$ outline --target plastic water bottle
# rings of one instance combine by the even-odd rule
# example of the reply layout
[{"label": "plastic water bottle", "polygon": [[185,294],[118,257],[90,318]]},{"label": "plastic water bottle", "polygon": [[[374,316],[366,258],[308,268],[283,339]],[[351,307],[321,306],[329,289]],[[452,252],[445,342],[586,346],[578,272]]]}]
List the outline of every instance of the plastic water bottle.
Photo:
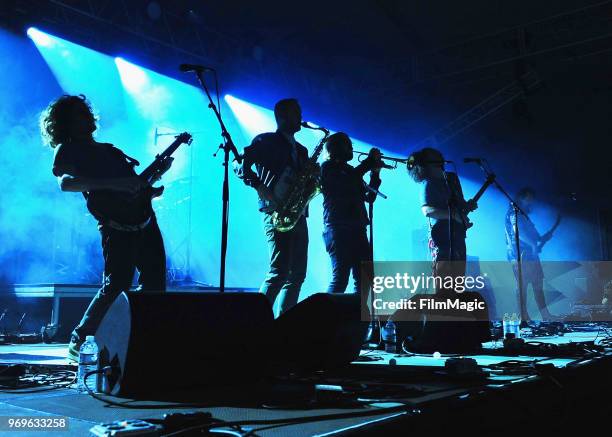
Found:
[{"label": "plastic water bottle", "polygon": [[[85,342],[81,345],[79,353],[79,361],[77,379],[77,390],[80,392],[87,392],[84,378],[87,373],[98,369],[99,365],[98,360],[98,347],[95,341],[95,336],[87,336]],[[91,374],[87,379],[87,387],[93,391],[98,392],[98,387],[99,373]]]},{"label": "plastic water bottle", "polygon": [[520,319],[517,313],[513,313],[511,319],[511,321],[512,331],[517,339],[521,337],[520,332]]},{"label": "plastic water bottle", "polygon": [[383,330],[382,337],[385,347],[385,352],[396,353],[397,351],[397,342],[396,325],[392,320],[388,320]]},{"label": "plastic water bottle", "polygon": [[368,330],[365,337],[364,342],[368,342],[368,346],[380,346],[380,326],[378,322],[370,322],[368,326]]},{"label": "plastic water bottle", "polygon": [[511,321],[510,317],[508,313],[504,313],[502,324],[503,328],[503,337],[506,338],[508,333],[513,333],[513,328],[511,325]]}]

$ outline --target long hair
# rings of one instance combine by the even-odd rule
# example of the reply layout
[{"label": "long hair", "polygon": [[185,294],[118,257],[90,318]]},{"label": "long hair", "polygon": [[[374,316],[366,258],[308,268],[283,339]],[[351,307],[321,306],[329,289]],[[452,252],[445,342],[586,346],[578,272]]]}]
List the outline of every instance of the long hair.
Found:
[{"label": "long hair", "polygon": [[437,164],[431,164],[430,161],[436,161],[440,162],[444,160],[442,153],[436,149],[427,147],[413,153],[408,159],[408,172],[415,182],[423,182],[429,175],[429,171],[432,165],[439,165]]},{"label": "long hair", "polygon": [[97,119],[89,102],[84,95],[63,95],[50,103],[40,116],[40,128],[43,141],[53,149],[59,145],[70,141],[70,126],[72,122],[73,112],[76,106],[84,106],[90,114],[92,123],[96,123]]}]

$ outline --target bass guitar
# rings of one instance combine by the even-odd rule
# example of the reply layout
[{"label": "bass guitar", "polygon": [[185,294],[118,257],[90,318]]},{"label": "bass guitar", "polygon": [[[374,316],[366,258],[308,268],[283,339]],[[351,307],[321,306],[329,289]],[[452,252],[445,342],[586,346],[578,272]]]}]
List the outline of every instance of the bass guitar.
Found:
[{"label": "bass guitar", "polygon": [[551,239],[554,233],[560,224],[562,219],[561,213],[560,215],[558,212],[555,222],[551,228],[544,234],[541,237],[537,244],[537,251],[539,254],[547,242]]},{"label": "bass guitar", "polygon": [[553,234],[558,227],[563,217],[558,213],[555,222],[548,232],[547,232],[541,236],[535,248],[525,242],[521,240],[521,256],[523,260],[532,260],[537,258],[545,245],[548,241],[552,238]]},{"label": "bass guitar", "polygon": [[170,146],[165,149],[161,154],[156,155],[154,161],[137,176],[147,183],[147,187],[135,194],[106,190],[91,191],[87,197],[87,207],[91,214],[102,223],[107,223],[115,227],[124,228],[128,230],[136,230],[147,225],[153,214],[151,200],[164,192],[164,186],[155,187],[151,185],[159,180],[170,167],[172,160],[171,155],[183,144],[191,144],[192,136],[185,132],[178,135]]}]

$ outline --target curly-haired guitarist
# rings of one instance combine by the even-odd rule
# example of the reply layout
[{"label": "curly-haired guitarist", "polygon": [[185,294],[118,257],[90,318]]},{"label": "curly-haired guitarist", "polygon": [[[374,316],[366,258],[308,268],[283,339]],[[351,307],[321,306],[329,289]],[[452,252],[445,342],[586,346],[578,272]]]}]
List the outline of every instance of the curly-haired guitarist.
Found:
[{"label": "curly-haired guitarist", "polygon": [[[100,193],[126,193],[135,196],[150,185],[137,175],[133,167],[139,163],[112,145],[96,141],[93,136],[97,128],[96,119],[89,103],[84,96],[65,95],[52,102],[41,116],[41,130],[44,138],[54,151],[53,174],[58,180],[61,190],[67,192],[81,192],[88,201]],[[77,327],[73,331],[68,351],[68,359],[78,361],[79,349],[87,335],[93,335],[107,310],[117,296],[131,287],[135,271],[139,271],[139,288],[145,291],[164,291],[166,286],[166,260],[163,239],[149,200],[141,223],[123,224],[97,215],[104,259],[103,284],[91,302]]]}]

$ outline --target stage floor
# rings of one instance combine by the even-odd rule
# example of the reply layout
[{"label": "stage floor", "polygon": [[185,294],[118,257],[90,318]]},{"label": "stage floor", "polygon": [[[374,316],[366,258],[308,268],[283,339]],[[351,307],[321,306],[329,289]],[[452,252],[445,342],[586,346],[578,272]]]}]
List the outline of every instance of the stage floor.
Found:
[{"label": "stage floor", "polygon": [[[66,359],[67,344],[42,344],[21,345],[17,344],[0,346],[0,363],[21,363],[45,365],[75,365]],[[380,350],[363,350],[361,356],[377,357],[381,360],[363,362],[359,361],[353,363],[358,365],[389,364],[390,359],[395,358],[397,365],[442,367],[448,355],[436,358],[432,355],[404,355],[390,354]],[[556,344],[565,344],[575,342],[600,341],[610,335],[601,330],[570,332],[560,336],[530,337],[526,340]],[[476,359],[479,365],[488,365],[498,363],[510,359],[529,361],[535,359],[542,359],[544,363],[548,362],[552,363],[557,367],[562,367],[568,363],[574,361],[574,358],[556,358],[548,360],[544,357],[522,356],[524,357],[483,355],[464,355]],[[483,343],[483,352],[498,350],[502,345],[501,341]],[[612,328],[607,330],[612,334]]]},{"label": "stage floor", "polygon": [[[172,406],[165,400],[132,401],[124,399],[105,397],[114,401],[129,404],[130,408],[111,406],[86,394],[78,393],[75,389],[43,387],[33,390],[0,390],[0,416],[40,416],[69,418],[69,430],[60,435],[83,436],[96,424],[121,419],[161,419],[164,414],[174,412],[205,411],[224,421],[285,419],[299,417],[358,412],[372,412],[371,416],[346,418],[280,426],[259,431],[255,435],[288,435],[297,436],[359,433],[381,429],[412,417],[426,416],[423,412],[441,402],[456,401],[474,394],[475,388],[507,387],[527,384],[543,377],[522,373],[500,374],[492,371],[486,378],[452,378],[442,373],[447,356],[392,354],[377,350],[364,350],[358,360],[344,370],[293,381],[275,381],[291,391],[296,399],[306,397],[310,401],[303,403],[295,401],[295,405],[264,405],[271,389],[260,385],[249,387],[228,386],[212,391],[200,390],[181,398],[179,402],[197,402],[197,407],[185,407],[177,404],[177,398],[172,398]],[[31,344],[0,346],[0,363],[24,364],[61,367],[70,365],[65,359],[66,345]],[[501,343],[487,343],[481,355],[471,355],[481,366],[489,366],[513,360],[553,364],[558,369],[588,367],[592,357],[586,360],[573,357],[521,356],[499,355]],[[529,341],[559,344],[593,341],[599,343],[608,336],[608,331],[597,330],[573,332],[561,336],[531,337]],[[606,374],[601,375],[602,381],[608,381],[612,364],[612,350],[608,349],[596,357],[601,363],[605,362]],[[335,396],[350,387],[363,387],[363,392],[356,396]],[[544,385],[539,389],[541,397],[555,396],[554,389]],[[584,382],[602,370],[600,366],[590,365],[594,368]],[[248,431],[254,427],[244,426],[243,430]],[[387,410],[396,406],[401,410]],[[593,386],[593,392],[601,387]]]}]

